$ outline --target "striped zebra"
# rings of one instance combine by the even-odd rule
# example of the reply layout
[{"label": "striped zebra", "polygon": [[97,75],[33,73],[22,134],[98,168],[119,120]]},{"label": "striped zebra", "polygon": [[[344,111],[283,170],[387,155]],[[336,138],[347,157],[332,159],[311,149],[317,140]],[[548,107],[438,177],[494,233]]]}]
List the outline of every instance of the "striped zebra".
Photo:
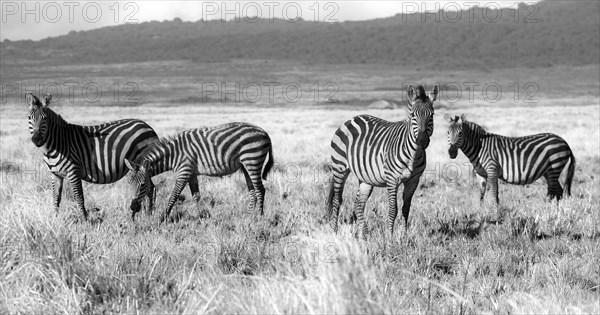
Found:
[{"label": "striped zebra", "polygon": [[[128,171],[124,163],[126,158],[133,159],[149,144],[157,140],[158,136],[151,127],[144,122],[139,120],[130,119],[115,121],[93,126],[82,126],[69,123],[49,108],[52,96],[48,94],[41,100],[32,93],[26,93],[26,101],[29,107],[29,130],[32,136],[31,140],[36,146],[42,148],[45,162],[52,174],[53,202],[55,210],[58,211],[62,196],[63,180],[66,177],[70,183],[79,209],[87,221],[88,214],[84,205],[84,198],[82,188],[82,181],[100,184],[106,184],[115,182],[122,178]],[[153,190],[148,194],[150,210],[153,206],[154,198]]]},{"label": "striped zebra", "polygon": [[363,237],[366,238],[367,229],[363,213],[366,202],[374,187],[387,187],[389,205],[388,228],[391,236],[393,234],[394,224],[397,214],[397,192],[400,184],[404,184],[402,213],[407,227],[411,201],[426,164],[425,150],[428,146],[433,132],[433,118],[434,112],[433,103],[436,99],[439,89],[437,84],[427,96],[422,85],[415,88],[411,85],[407,88],[409,118],[396,122],[390,122],[368,115],[357,116],[341,125],[335,133],[331,142],[332,178],[327,205],[327,215],[330,219],[333,230],[337,233],[339,209],[342,202],[343,189],[348,175],[351,171],[359,180],[359,190],[355,199],[354,212],[358,219]]},{"label": "striped zebra", "polygon": [[[449,155],[451,159],[455,159],[459,148],[473,165],[478,180],[480,191],[480,201],[483,202],[487,186],[491,189],[497,207],[499,206],[498,187],[498,178],[510,184],[524,185],[529,184],[543,176],[546,180],[548,185],[547,195],[551,199],[561,200],[564,190],[570,196],[575,167],[575,158],[567,142],[557,135],[549,133],[538,134],[521,137],[507,137],[486,132],[481,126],[466,120],[465,115],[452,117],[446,113],[444,117],[449,123],[448,135],[449,147]],[[559,177],[570,159],[566,179],[562,186],[559,182]]]},{"label": "striped zebra", "polygon": [[151,177],[170,170],[175,172],[176,182],[166,209],[161,218],[161,223],[167,218],[185,185],[189,183],[190,190],[200,212],[200,217],[210,217],[208,210],[201,210],[197,175],[222,176],[231,174],[241,169],[244,175],[249,192],[250,200],[248,207],[249,211],[257,208],[262,216],[265,191],[262,181],[266,178],[274,163],[270,138],[264,130],[254,125],[240,122],[235,122],[212,127],[184,131],[174,137],[163,138],[148,148],[134,160],[126,160],[127,167],[132,171],[130,181],[136,189],[130,207],[134,213],[138,211],[141,199],[146,193]]}]

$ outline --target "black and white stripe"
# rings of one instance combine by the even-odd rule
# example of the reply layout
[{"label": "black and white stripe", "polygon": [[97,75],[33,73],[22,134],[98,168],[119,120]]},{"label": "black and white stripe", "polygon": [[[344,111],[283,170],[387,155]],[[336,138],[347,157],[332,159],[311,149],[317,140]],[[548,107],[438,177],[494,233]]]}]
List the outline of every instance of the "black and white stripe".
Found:
[{"label": "black and white stripe", "polygon": [[397,214],[397,191],[400,184],[404,184],[402,211],[406,226],[408,226],[408,217],[412,198],[426,165],[425,149],[429,146],[429,139],[433,132],[433,103],[436,99],[439,89],[437,84],[427,97],[423,86],[408,86],[408,101],[409,118],[398,122],[390,122],[368,115],[357,116],[341,125],[336,132],[331,142],[331,155],[333,176],[329,193],[327,214],[331,220],[332,229],[337,232],[339,210],[342,200],[342,194],[345,182],[350,172],[356,175],[359,181],[359,190],[355,200],[354,212],[361,226],[361,233],[366,237],[366,224],[364,218],[364,206],[374,187],[386,187],[389,201],[388,228],[392,235]]},{"label": "black and white stripe", "polygon": [[[498,190],[498,178],[508,183],[520,185],[530,184],[543,176],[547,180],[548,188],[547,194],[550,199],[561,199],[565,190],[569,196],[575,168],[575,158],[567,142],[557,135],[549,133],[538,134],[521,137],[507,137],[486,132],[482,127],[465,119],[464,115],[452,117],[446,113],[445,118],[449,122],[448,139],[450,147],[449,154],[452,159],[456,158],[458,149],[462,151],[473,165],[480,184],[480,198],[482,202],[488,184],[497,206],[499,205]],[[565,182],[562,186],[559,182],[559,177],[569,161],[568,171]]]},{"label": "black and white stripe", "polygon": [[[265,190],[262,181],[267,175],[272,167],[274,162],[270,137],[262,128],[246,123],[236,122],[208,128],[196,129],[184,131],[174,137],[163,138],[143,152],[135,161],[125,161],[132,172],[130,181],[137,187],[131,205],[132,215],[139,210],[140,200],[145,194],[148,186],[146,184],[152,176],[171,170],[175,172],[176,182],[161,222],[167,217],[184,187],[189,183],[191,193],[198,206],[200,199],[197,175],[222,176],[231,174],[241,169],[245,177],[250,196],[249,211],[257,208],[262,216]],[[201,217],[207,217],[211,215],[205,208],[201,213]]]},{"label": "black and white stripe", "polygon": [[[32,136],[31,140],[38,147],[42,148],[44,155],[44,160],[53,175],[52,183],[54,207],[57,212],[61,201],[63,181],[65,176],[71,184],[79,209],[87,220],[87,212],[85,208],[81,181],[102,184],[113,183],[122,178],[129,170],[124,164],[125,159],[133,159],[149,144],[157,140],[158,136],[151,127],[142,121],[131,119],[115,121],[93,126],[84,126],[67,123],[64,119],[49,108],[52,97],[47,94],[42,101],[29,92],[25,97],[29,107],[29,130]],[[147,195],[150,199],[150,209],[153,204],[153,195]]]}]

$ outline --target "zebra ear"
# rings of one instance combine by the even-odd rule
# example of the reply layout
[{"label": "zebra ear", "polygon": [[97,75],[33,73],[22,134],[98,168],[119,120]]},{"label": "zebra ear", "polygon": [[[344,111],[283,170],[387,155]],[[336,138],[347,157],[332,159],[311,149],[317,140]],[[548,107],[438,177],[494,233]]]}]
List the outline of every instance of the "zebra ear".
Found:
[{"label": "zebra ear", "polygon": [[43,97],[43,103],[44,107],[48,107],[49,106],[52,99],[52,95],[48,93]]},{"label": "zebra ear", "polygon": [[430,91],[429,96],[431,102],[436,101],[439,92],[439,88],[438,84],[435,84],[432,90]]},{"label": "zebra ear", "polygon": [[28,92],[25,97],[26,97],[26,102],[28,105],[31,110],[33,107],[37,107],[41,106],[41,103],[37,97],[32,93]]},{"label": "zebra ear", "polygon": [[414,86],[413,85],[409,85],[407,88],[407,96],[409,101],[411,102],[415,100],[417,92]]},{"label": "zebra ear", "polygon": [[125,164],[130,171],[135,172],[139,169],[139,164],[138,166],[135,162],[128,160],[130,159],[125,159]]},{"label": "zebra ear", "polygon": [[406,111],[407,109],[407,115],[411,115],[410,114],[412,111],[412,106],[416,98],[416,94],[417,92],[414,86],[413,85],[409,85],[407,88],[407,95],[408,101]]},{"label": "zebra ear", "polygon": [[[465,114],[462,114],[460,118],[462,121],[462,122],[466,122],[467,121],[466,116]],[[457,118],[458,120],[458,115]]]},{"label": "zebra ear", "polygon": [[447,113],[444,114],[444,119],[449,122],[453,122],[453,120],[452,116]]}]

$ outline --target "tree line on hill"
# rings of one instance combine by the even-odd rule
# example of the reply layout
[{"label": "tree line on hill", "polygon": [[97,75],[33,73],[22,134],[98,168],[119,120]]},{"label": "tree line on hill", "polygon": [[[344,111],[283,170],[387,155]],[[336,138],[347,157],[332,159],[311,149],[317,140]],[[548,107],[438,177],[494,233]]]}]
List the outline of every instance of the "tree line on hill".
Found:
[{"label": "tree line on hill", "polygon": [[481,67],[488,68],[549,66],[558,64],[571,65],[596,64],[600,62],[600,1],[551,1],[545,0],[531,7],[523,6],[495,11],[484,8],[474,8],[467,12],[440,12],[436,14],[400,14],[387,18],[365,21],[333,23],[317,23],[310,21],[260,20],[252,22],[242,19],[238,22],[205,21],[185,22],[180,20],[111,26],[88,31],[73,31],[66,35],[35,41],[3,41],[0,46],[3,63],[18,60],[39,60],[56,64],[89,63],[114,63],[168,60],[190,60],[200,62],[216,62],[234,59],[261,59],[296,60],[314,63],[333,63],[344,64],[367,63],[409,65],[423,65],[436,68],[462,68]]}]

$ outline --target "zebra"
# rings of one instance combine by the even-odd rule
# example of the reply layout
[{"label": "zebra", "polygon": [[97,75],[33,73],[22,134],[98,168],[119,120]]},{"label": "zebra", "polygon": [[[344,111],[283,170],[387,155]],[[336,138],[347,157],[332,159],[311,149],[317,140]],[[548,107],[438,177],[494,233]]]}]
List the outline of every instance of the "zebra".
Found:
[{"label": "zebra", "polygon": [[[555,197],[557,202],[562,198],[564,190],[570,197],[576,162],[572,151],[566,141],[557,135],[549,133],[538,134],[521,137],[507,137],[487,132],[484,128],[466,119],[465,115],[453,117],[445,113],[444,118],[449,122],[448,135],[449,148],[448,152],[451,159],[455,159],[459,148],[472,163],[479,184],[480,194],[480,202],[483,203],[487,185],[491,191],[497,208],[499,210],[498,179],[512,184],[523,185],[530,184],[543,176],[546,180],[548,185],[547,195],[551,202]],[[559,182],[559,177],[570,159],[566,179],[562,186]]]},{"label": "zebra", "polygon": [[[151,127],[141,120],[131,119],[120,120],[92,126],[83,126],[69,123],[49,107],[52,98],[50,94],[45,95],[42,101],[32,93],[26,93],[26,102],[29,107],[28,123],[32,141],[36,147],[42,148],[44,160],[52,175],[53,203],[54,209],[58,213],[62,195],[63,181],[65,176],[70,183],[79,209],[86,221],[88,217],[88,213],[85,208],[82,181],[100,184],[106,184],[115,182],[122,178],[128,171],[124,164],[125,158],[134,159],[147,145],[159,139],[157,135]],[[147,196],[149,200],[149,210],[152,210],[154,202],[153,188]]]},{"label": "zebra", "polygon": [[202,218],[206,218],[212,216],[208,210],[200,210],[200,199],[197,175],[222,176],[231,174],[241,169],[245,178],[250,197],[248,208],[249,212],[257,208],[262,216],[265,191],[262,180],[266,179],[274,163],[271,140],[268,134],[258,126],[241,122],[234,122],[207,128],[186,130],[173,137],[163,138],[148,148],[134,160],[125,160],[126,164],[131,171],[130,180],[136,190],[130,206],[133,213],[137,212],[140,206],[140,200],[146,193],[151,177],[170,170],[175,172],[176,181],[166,209],[160,220],[161,224],[168,217],[178,197],[187,183]]},{"label": "zebra", "polygon": [[388,220],[389,235],[393,235],[394,225],[397,214],[397,192],[400,184],[404,184],[402,213],[405,221],[405,227],[408,228],[408,218],[412,198],[426,165],[426,155],[425,150],[428,146],[434,129],[433,120],[434,111],[433,104],[437,97],[439,89],[437,83],[427,96],[421,84],[416,88],[411,85],[407,87],[409,118],[396,122],[391,122],[368,115],[359,115],[343,123],[336,131],[331,141],[332,179],[330,184],[326,215],[330,220],[331,227],[337,234],[339,209],[342,202],[342,195],[345,182],[351,171],[359,180],[359,189],[355,201],[354,212],[361,226],[361,233],[365,239],[367,230],[363,213],[366,202],[371,194],[373,187],[387,187],[389,207]]}]

